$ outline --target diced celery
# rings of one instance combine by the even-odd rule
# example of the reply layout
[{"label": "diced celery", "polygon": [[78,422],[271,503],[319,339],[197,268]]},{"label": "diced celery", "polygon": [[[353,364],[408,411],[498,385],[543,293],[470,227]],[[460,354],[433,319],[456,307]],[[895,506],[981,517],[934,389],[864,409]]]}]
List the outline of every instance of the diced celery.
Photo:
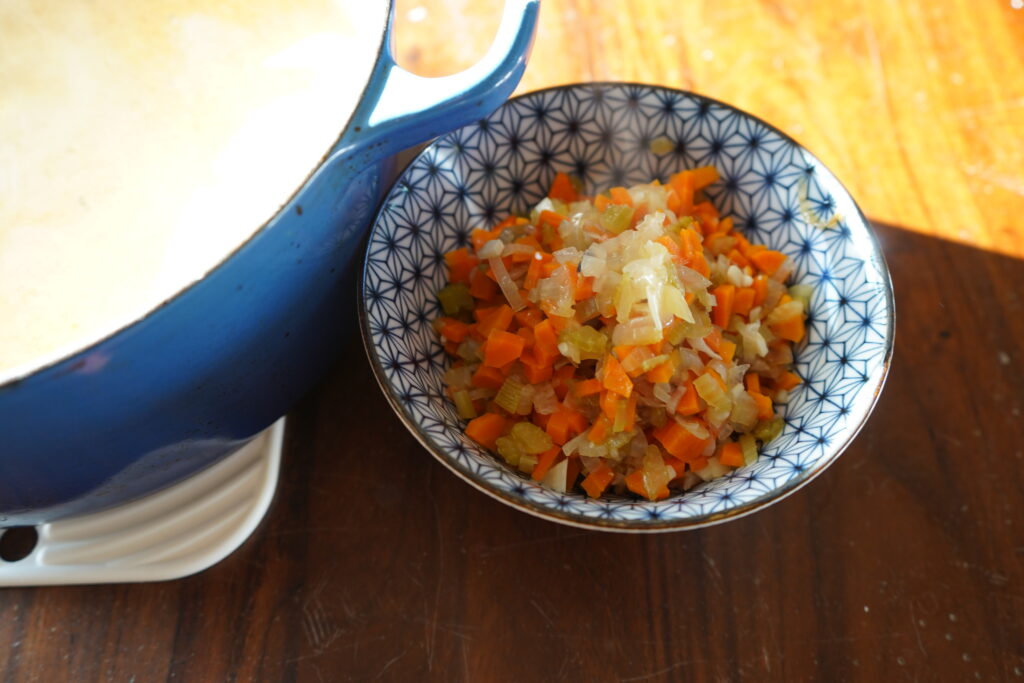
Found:
[{"label": "diced celery", "polygon": [[528,474],[531,473],[538,463],[538,459],[535,455],[527,454],[523,454],[518,462],[518,469],[523,472]]},{"label": "diced celery", "polygon": [[756,440],[751,434],[741,434],[739,437],[739,441],[742,451],[745,465],[750,465],[757,461],[758,454]]},{"label": "diced celery", "polygon": [[627,418],[627,408],[625,400],[619,400],[616,410],[616,415],[613,424],[612,431],[616,433],[622,432],[625,430]]},{"label": "diced celery", "polygon": [[454,392],[453,397],[459,416],[463,419],[472,419],[478,417],[472,401],[469,395],[469,392],[463,389]]},{"label": "diced celery", "polygon": [[466,285],[459,283],[454,283],[446,286],[438,292],[438,299],[446,315],[456,315],[462,311],[472,311],[474,307],[474,301]]},{"label": "diced celery", "polygon": [[619,234],[629,227],[634,212],[632,207],[614,204],[607,207],[601,214],[599,218],[600,225],[606,230],[614,234]]},{"label": "diced celery", "polygon": [[[710,318],[707,312],[699,309],[690,309],[694,319],[692,323],[684,321],[680,321],[680,331],[675,333],[678,337],[680,334],[682,338],[701,339],[712,333],[713,327]],[[682,339],[681,340],[675,344],[681,343]]]},{"label": "diced celery", "polygon": [[515,439],[510,436],[504,436],[498,438],[495,443],[499,455],[509,464],[513,466],[517,466],[524,454],[523,446]]},{"label": "diced celery", "polygon": [[687,326],[688,324],[682,321],[677,320],[672,322],[669,326],[664,329],[665,339],[673,346],[679,346],[686,337]]},{"label": "diced celery", "polygon": [[515,414],[518,410],[525,385],[513,377],[507,377],[495,398],[495,402],[502,408],[510,413]]},{"label": "diced celery", "polygon": [[648,372],[659,366],[670,359],[670,356],[666,354],[659,354],[661,355],[654,356],[643,361],[640,366],[640,371],[644,373]]},{"label": "diced celery", "polygon": [[810,307],[810,301],[813,294],[813,287],[808,284],[795,284],[789,287],[789,295],[795,300],[800,301],[803,305],[805,311],[808,311]]},{"label": "diced celery", "polygon": [[524,452],[528,454],[537,454],[542,453],[552,448],[554,444],[550,436],[541,428],[529,422],[519,422],[512,427],[511,436],[517,440],[523,448]]},{"label": "diced celery", "polygon": [[780,435],[784,427],[784,420],[778,416],[769,420],[764,420],[758,423],[753,432],[753,436],[764,443],[768,443]]},{"label": "diced celery", "polygon": [[690,216],[680,216],[675,223],[672,224],[671,229],[677,232],[690,228],[694,224],[694,219]]},{"label": "diced celery", "polygon": [[606,336],[592,327],[585,325],[577,328],[565,330],[560,336],[559,342],[569,344],[579,349],[581,360],[592,359],[598,359],[604,356],[606,352],[608,340]]},{"label": "diced celery", "polygon": [[698,476],[705,481],[709,481],[722,476],[728,472],[729,468],[721,464],[717,456],[715,456],[710,458],[706,467],[697,472]]}]

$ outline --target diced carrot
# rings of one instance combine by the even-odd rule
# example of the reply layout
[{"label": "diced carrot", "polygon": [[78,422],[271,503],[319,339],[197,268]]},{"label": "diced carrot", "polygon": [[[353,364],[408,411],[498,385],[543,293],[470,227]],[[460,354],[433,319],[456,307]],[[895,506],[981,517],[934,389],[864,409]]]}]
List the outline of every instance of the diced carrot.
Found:
[{"label": "diced carrot", "polygon": [[531,478],[536,481],[542,481],[545,476],[554,464],[557,458],[561,453],[561,449],[558,445],[552,448],[543,452],[538,455],[538,461],[531,474]]},{"label": "diced carrot", "polygon": [[514,318],[520,326],[529,327],[533,328],[544,320],[544,315],[540,310],[531,304],[528,304],[527,307],[514,313]]},{"label": "diced carrot", "polygon": [[587,438],[593,443],[597,444],[601,444],[606,441],[612,424],[606,415],[601,414],[596,420],[591,428]]},{"label": "diced carrot", "polygon": [[445,352],[452,356],[457,355],[458,348],[459,344],[453,341],[448,341],[444,343]]},{"label": "diced carrot", "polygon": [[506,304],[503,304],[493,309],[491,313],[477,323],[477,330],[486,340],[493,331],[506,331],[509,327],[514,317],[514,313],[511,307]]},{"label": "diced carrot", "polygon": [[653,431],[653,436],[659,441],[670,454],[684,461],[688,461],[700,455],[707,443],[707,439],[700,439],[694,435],[687,429],[674,420],[668,420],[664,426]]},{"label": "diced carrot", "polygon": [[478,369],[471,378],[471,384],[476,387],[496,390],[500,389],[504,382],[505,378],[500,369],[491,367],[481,364]]},{"label": "diced carrot", "polygon": [[720,176],[717,170],[714,166],[705,166],[692,169],[688,172],[693,176],[694,182],[694,189],[698,190],[708,186],[719,180]]},{"label": "diced carrot", "polygon": [[490,367],[502,367],[518,359],[522,354],[526,341],[519,335],[499,330],[494,330],[488,336],[484,348],[484,357],[483,364]]},{"label": "diced carrot", "polygon": [[761,271],[770,276],[774,274],[786,259],[785,254],[775,250],[765,249],[753,254],[749,257],[752,263]]},{"label": "diced carrot", "polygon": [[550,418],[550,415],[534,412],[531,418],[534,424],[535,424],[545,430]]},{"label": "diced carrot", "polygon": [[755,296],[755,290],[751,287],[742,287],[737,289],[733,303],[733,312],[738,315],[747,316],[753,308]]},{"label": "diced carrot", "polygon": [[619,361],[624,361],[634,350],[636,346],[626,345],[617,345],[612,347],[613,352]]},{"label": "diced carrot", "polygon": [[533,329],[536,347],[543,352],[545,358],[553,360],[559,356],[558,345],[558,336],[555,330],[554,325],[550,319],[545,319],[535,325]]},{"label": "diced carrot", "polygon": [[671,467],[672,467],[675,473],[675,478],[682,477],[685,473],[686,465],[684,462],[673,456],[665,454],[664,459],[665,463]]},{"label": "diced carrot", "polygon": [[739,443],[735,442],[728,442],[722,446],[719,455],[719,459],[722,464],[731,467],[740,467],[744,465],[744,459],[742,449]]},{"label": "diced carrot", "polygon": [[555,444],[559,446],[563,445],[570,439],[570,424],[569,411],[565,410],[558,410],[551,414],[545,427],[545,430]]},{"label": "diced carrot", "polygon": [[757,415],[758,419],[771,419],[774,415],[771,398],[761,393],[748,390],[748,393],[754,401],[757,407]]},{"label": "diced carrot", "polygon": [[537,357],[536,349],[529,352],[524,352],[519,359],[523,367],[526,378],[531,384],[537,384],[548,381],[553,375],[553,368],[550,363]]},{"label": "diced carrot", "polygon": [[478,443],[490,449],[495,448],[495,442],[504,432],[507,426],[508,421],[500,415],[493,413],[484,413],[484,414],[470,421],[465,428],[465,434]]},{"label": "diced carrot", "polygon": [[599,194],[595,196],[593,202],[596,209],[603,212],[612,202],[608,196]]},{"label": "diced carrot", "polygon": [[553,228],[557,229],[566,218],[558,213],[548,210],[542,210],[537,221],[541,225],[549,225]]},{"label": "diced carrot", "polygon": [[679,401],[676,408],[676,412],[683,416],[695,415],[701,411],[700,399],[691,379],[686,380],[686,391]]},{"label": "diced carrot", "polygon": [[724,362],[728,364],[732,362],[737,348],[736,343],[723,339],[720,344],[718,352]]},{"label": "diced carrot", "polygon": [[475,250],[479,250],[485,244],[489,241],[497,238],[503,230],[503,228],[496,228],[495,230],[491,231],[476,229],[471,232],[471,242]]},{"label": "diced carrot", "polygon": [[525,344],[524,350],[529,350],[533,348],[535,342],[533,329],[529,327],[519,327],[514,333],[524,338]]},{"label": "diced carrot", "polygon": [[667,383],[671,380],[675,372],[675,363],[671,358],[646,373],[645,378],[652,383]]},{"label": "diced carrot", "polygon": [[732,232],[734,227],[734,222],[732,216],[728,216],[721,219],[719,223],[718,229],[722,232],[727,234]]},{"label": "diced carrot", "polygon": [[445,317],[441,319],[441,324],[438,331],[441,336],[453,342],[462,342],[472,329],[470,325],[449,317]]},{"label": "diced carrot", "polygon": [[753,305],[754,307],[759,306],[764,302],[767,296],[767,279],[762,275],[758,275],[753,282],[754,296]]},{"label": "diced carrot", "polygon": [[670,187],[666,195],[666,208],[678,216],[680,215],[681,201],[679,196],[675,189]]},{"label": "diced carrot", "polygon": [[734,248],[728,252],[727,257],[728,259],[741,268],[751,265],[749,261],[739,250]]},{"label": "diced carrot", "polygon": [[754,372],[748,372],[745,376],[744,380],[747,391],[758,393],[761,393],[760,376]]},{"label": "diced carrot", "polygon": [[772,332],[781,338],[795,343],[801,341],[805,334],[805,323],[802,315],[797,315],[775,323],[768,326]]},{"label": "diced carrot", "polygon": [[586,416],[578,411],[566,409],[568,413],[568,417],[571,433],[576,434],[581,434],[586,431],[589,426]]},{"label": "diced carrot", "polygon": [[553,373],[552,385],[559,400],[564,400],[569,388],[569,381],[573,374],[575,369],[572,365],[567,365],[560,368]]},{"label": "diced carrot", "polygon": [[729,284],[721,284],[710,291],[715,298],[716,302],[712,311],[712,320],[714,324],[724,329],[728,327],[730,316],[731,318],[736,291],[735,285]]},{"label": "diced carrot", "polygon": [[559,200],[566,203],[570,203],[578,200],[579,196],[574,186],[570,177],[564,173],[560,172],[555,175],[547,196]]},{"label": "diced carrot", "polygon": [[573,390],[575,395],[580,398],[599,393],[602,389],[602,385],[600,381],[596,379],[587,379],[576,383]]},{"label": "diced carrot", "polygon": [[485,271],[478,269],[474,269],[470,275],[470,281],[469,292],[474,298],[486,301],[491,301],[497,295],[499,288],[495,281],[490,278]]},{"label": "diced carrot", "polygon": [[536,254],[534,258],[530,261],[525,279],[523,285],[525,289],[529,290],[534,289],[544,273],[544,268],[545,262],[542,258],[538,258]]},{"label": "diced carrot", "polygon": [[692,209],[693,205],[693,196],[695,191],[693,174],[687,171],[682,171],[670,177],[669,184],[676,194],[678,205],[677,214],[688,215]]},{"label": "diced carrot", "polygon": [[516,226],[522,218],[514,215],[511,215],[501,221],[492,228],[491,232],[496,235],[506,228]]},{"label": "diced carrot", "polygon": [[602,383],[605,388],[618,394],[624,398],[628,398],[632,391],[634,385],[617,359],[612,354],[608,354],[605,358],[603,370]]},{"label": "diced carrot", "polygon": [[785,371],[776,379],[774,384],[776,388],[788,391],[802,383],[803,381],[801,377],[795,373],[790,371]]},{"label": "diced carrot", "polygon": [[588,496],[595,499],[600,497],[610,484],[614,478],[614,471],[602,462],[598,467],[587,475],[582,482],[581,485],[586,492]]},{"label": "diced carrot", "polygon": [[638,203],[630,219],[630,229],[634,229],[639,223],[648,213],[649,210],[646,202]]},{"label": "diced carrot", "polygon": [[681,263],[683,258],[680,246],[677,242],[667,235],[663,235],[653,240],[665,247],[674,261]]},{"label": "diced carrot", "polygon": [[634,205],[632,197],[626,188],[622,187],[614,187],[609,189],[609,194],[611,199],[611,203],[619,205],[624,205],[632,207]]},{"label": "diced carrot", "polygon": [[474,255],[470,254],[467,248],[463,247],[445,254],[445,260],[449,269],[449,281],[453,283],[459,283],[468,284],[471,271],[478,265],[479,259]]},{"label": "diced carrot", "polygon": [[574,290],[574,301],[582,301],[594,295],[593,285],[595,278],[590,276],[583,277],[578,277]]},{"label": "diced carrot", "polygon": [[708,466],[709,462],[709,458],[702,456],[698,456],[692,460],[687,463],[691,471],[698,472]]},{"label": "diced carrot", "polygon": [[706,235],[711,233],[717,231],[719,214],[714,205],[707,201],[702,201],[694,206],[692,214],[698,218]]},{"label": "diced carrot", "polygon": [[639,495],[652,501],[659,500],[666,498],[670,495],[668,488],[664,485],[657,491],[652,494],[646,490],[644,478],[642,469],[638,469],[626,476],[625,481],[628,489]]},{"label": "diced carrot", "polygon": [[605,390],[601,394],[599,402],[601,408],[604,415],[613,420],[615,419],[621,398],[614,392]]},{"label": "diced carrot", "polygon": [[713,328],[711,332],[702,340],[714,351],[718,354],[722,341],[722,337],[721,333],[717,328]]}]

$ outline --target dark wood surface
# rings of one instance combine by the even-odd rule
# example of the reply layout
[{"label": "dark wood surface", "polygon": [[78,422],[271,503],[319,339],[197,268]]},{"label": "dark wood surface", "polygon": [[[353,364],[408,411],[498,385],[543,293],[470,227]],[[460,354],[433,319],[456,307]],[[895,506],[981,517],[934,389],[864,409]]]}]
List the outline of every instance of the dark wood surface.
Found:
[{"label": "dark wood surface", "polygon": [[[457,479],[422,450],[392,414],[376,386],[357,337],[344,350],[346,359],[290,416],[281,486],[265,523],[235,555],[198,576],[163,584],[0,590],[0,681],[421,681],[1024,681],[1024,260],[1021,116],[1024,93],[1021,60],[1024,15],[1004,0],[978,2],[737,3],[615,2],[544,0],[543,31],[524,88],[590,78],[630,78],[696,88],[764,115],[808,144],[837,172],[875,221],[895,284],[898,316],[893,370],[873,416],[847,453],[806,489],[750,517],[694,532],[654,536],[626,536],[586,532],[534,519],[492,500]],[[428,70],[472,60],[446,37],[407,12],[416,4],[443,15],[453,2],[401,3],[403,27],[426,43],[403,50],[404,60]],[[749,70],[741,79],[702,57],[711,46]],[[671,19],[678,41],[636,39]],[[475,3],[466,20],[490,14],[498,0]],[[468,35],[478,48],[490,37],[483,28]],[[775,56],[787,62],[785,79],[772,66]],[[601,25],[626,26],[610,38]]]},{"label": "dark wood surface", "polygon": [[893,371],[873,417],[848,452],[807,489],[753,516],[700,531],[654,536],[625,536],[581,531],[534,519],[479,494],[440,466],[407,434],[379,395],[357,338],[345,349],[348,360],[290,415],[283,481],[262,529],[233,556],[199,576],[165,584],[0,590],[0,678],[7,681],[110,680],[488,681],[879,680],[1014,680],[1024,675],[1024,496],[1022,492],[1024,376],[1024,262],[879,225],[900,303]]}]

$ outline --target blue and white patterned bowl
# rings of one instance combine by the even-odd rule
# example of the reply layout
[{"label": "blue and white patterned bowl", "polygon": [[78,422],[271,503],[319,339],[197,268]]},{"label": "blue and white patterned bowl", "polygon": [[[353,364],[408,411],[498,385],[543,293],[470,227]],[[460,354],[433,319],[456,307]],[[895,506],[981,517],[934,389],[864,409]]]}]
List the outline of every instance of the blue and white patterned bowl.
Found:
[{"label": "blue and white patterned bowl", "polygon": [[[692,528],[735,518],[775,502],[817,476],[848,446],[870,414],[886,376],[893,346],[894,310],[889,273],[865,217],[839,182],[813,155],[770,125],[728,105],[690,93],[638,84],[594,83],[553,88],[513,98],[486,119],[445,136],[426,148],[409,166],[384,201],[369,240],[360,298],[364,339],[375,374],[399,417],[429,451],[451,470],[481,490],[528,513],[576,526],[623,531],[659,531]],[[794,281],[814,285],[806,338],[796,350],[796,369],[805,380],[781,409],[786,422],[784,433],[765,447],[756,463],[663,501],[645,502],[610,495],[595,501],[580,493],[560,494],[544,488],[500,462],[464,436],[458,413],[442,391],[447,359],[430,323],[441,314],[435,294],[447,281],[443,254],[467,243],[472,228],[492,226],[511,212],[523,213],[543,197],[556,171],[566,171],[583,179],[588,192],[665,178],[679,169],[713,164],[723,177],[706,192],[723,215],[732,215],[750,239],[787,253],[796,263]]]}]

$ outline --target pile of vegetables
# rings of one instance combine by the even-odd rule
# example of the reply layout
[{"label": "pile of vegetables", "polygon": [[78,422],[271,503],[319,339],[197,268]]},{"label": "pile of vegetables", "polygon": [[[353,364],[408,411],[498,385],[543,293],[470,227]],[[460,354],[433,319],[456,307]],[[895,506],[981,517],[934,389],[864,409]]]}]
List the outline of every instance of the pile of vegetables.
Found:
[{"label": "pile of vegetables", "polygon": [[613,188],[592,198],[582,197],[573,178],[558,173],[547,196],[525,217],[511,216],[489,230],[474,230],[469,245],[446,254],[450,283],[437,295],[445,315],[434,324],[453,362],[445,377],[448,391],[466,425],[466,435],[546,486],[563,493],[578,485],[594,499],[611,490],[657,501],[756,460],[760,445],[776,437],[784,426],[774,409],[801,380],[791,369],[793,344],[803,339],[810,289],[784,285],[794,266],[784,254],[750,242],[704,198],[702,189],[719,179],[713,166],[677,172],[668,182]]}]

